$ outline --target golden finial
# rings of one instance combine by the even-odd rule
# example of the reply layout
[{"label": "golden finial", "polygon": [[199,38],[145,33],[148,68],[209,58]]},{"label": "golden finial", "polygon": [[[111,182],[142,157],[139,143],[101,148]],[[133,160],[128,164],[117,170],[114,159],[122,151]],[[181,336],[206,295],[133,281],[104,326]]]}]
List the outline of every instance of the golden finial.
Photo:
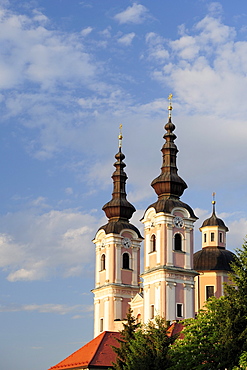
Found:
[{"label": "golden finial", "polygon": [[212,194],[213,199],[212,202],[213,206],[214,205],[216,204],[215,197],[216,193],[214,191]]},{"label": "golden finial", "polygon": [[169,94],[168,99],[169,103],[168,110],[168,117],[171,118],[172,110],[173,109],[172,106],[172,101],[173,95],[171,94]]},{"label": "golden finial", "polygon": [[122,124],[120,124],[119,129],[119,137],[118,135],[119,141],[119,148],[123,147],[122,146],[122,138],[123,140],[122,131]]}]

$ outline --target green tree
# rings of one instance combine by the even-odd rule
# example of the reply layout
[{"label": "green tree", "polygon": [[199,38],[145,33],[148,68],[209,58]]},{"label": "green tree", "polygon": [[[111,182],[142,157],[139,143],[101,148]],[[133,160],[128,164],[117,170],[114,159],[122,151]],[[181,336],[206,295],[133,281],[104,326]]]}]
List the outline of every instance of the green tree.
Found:
[{"label": "green tree", "polygon": [[130,341],[134,339],[136,330],[141,326],[137,321],[132,315],[133,312],[130,308],[129,311],[127,315],[127,319],[126,323],[123,323],[123,329],[121,332],[121,338],[117,340],[120,344],[120,346],[119,347],[113,346],[113,350],[117,353],[117,358],[115,363],[113,363],[113,369],[116,370],[121,370],[126,369],[125,365],[130,352]]},{"label": "green tree", "polygon": [[131,316],[131,312],[129,312],[126,325],[124,323],[124,328],[121,333],[122,335],[120,341],[120,347],[112,347],[117,354],[117,358],[116,363],[113,364],[113,369],[118,370],[159,370],[168,369],[171,364],[168,353],[169,345],[175,341],[175,336],[170,336],[167,332],[168,326],[164,319],[156,317],[153,323],[151,320],[147,325],[141,327],[140,324],[136,324],[136,320]]},{"label": "green tree", "polygon": [[182,370],[220,369],[226,369],[228,364],[227,357],[227,347],[232,340],[225,338],[225,330],[229,325],[228,304],[224,296],[218,299],[214,298],[214,297],[207,302],[204,310],[201,310],[196,319],[189,319],[184,321],[185,328],[182,332],[182,336],[176,340],[175,344],[170,349],[170,356],[173,362],[171,369],[177,370],[184,369]]},{"label": "green tree", "polygon": [[233,272],[230,276],[230,282],[224,286],[225,296],[218,299],[212,298],[205,304],[205,309],[200,311],[196,319],[191,319],[184,322],[183,339],[178,339],[172,348],[170,354],[174,361],[172,369],[182,369],[186,370],[201,369],[232,369],[239,364],[240,357],[247,349],[247,242],[245,241],[242,248],[236,251],[236,259],[232,266]]},{"label": "green tree", "polygon": [[247,369],[247,352],[243,352],[240,357],[239,364],[239,366],[234,367],[233,370],[240,370]]},{"label": "green tree", "polygon": [[131,340],[129,348],[130,348],[130,352],[125,364],[125,369],[132,370],[159,370],[168,369],[171,364],[170,359],[168,353],[169,345],[175,342],[175,337],[168,335],[167,331],[169,326],[165,321],[165,320],[159,317],[156,317],[153,323],[151,320],[146,326],[136,332],[134,338]]}]

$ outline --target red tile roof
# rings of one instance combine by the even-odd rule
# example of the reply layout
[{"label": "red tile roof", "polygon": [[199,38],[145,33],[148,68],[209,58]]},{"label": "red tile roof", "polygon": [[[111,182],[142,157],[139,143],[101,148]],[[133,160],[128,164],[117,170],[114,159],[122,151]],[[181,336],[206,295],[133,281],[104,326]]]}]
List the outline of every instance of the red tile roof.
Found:
[{"label": "red tile roof", "polygon": [[171,324],[167,331],[167,335],[171,337],[171,336],[176,335],[180,336],[178,337],[182,339],[183,339],[184,336],[183,333],[181,333],[184,327],[184,325],[180,322],[175,322]]},{"label": "red tile roof", "polygon": [[119,344],[115,339],[120,337],[120,332],[109,332],[105,331],[75,352],[62,361],[56,365],[51,367],[49,370],[61,369],[62,370],[69,369],[84,368],[88,368],[89,366],[106,367],[106,368],[112,365],[112,362],[115,362],[116,358],[116,355],[111,346],[119,346]]}]

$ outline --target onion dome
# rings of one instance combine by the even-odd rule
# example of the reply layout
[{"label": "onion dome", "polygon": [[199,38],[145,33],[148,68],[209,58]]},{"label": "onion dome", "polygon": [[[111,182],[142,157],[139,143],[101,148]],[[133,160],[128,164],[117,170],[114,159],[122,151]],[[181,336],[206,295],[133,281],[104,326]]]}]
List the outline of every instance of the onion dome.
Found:
[{"label": "onion dome", "polygon": [[229,230],[222,219],[218,218],[216,215],[215,208],[215,204],[216,204],[215,200],[212,201],[213,207],[213,209],[211,217],[205,220],[202,225],[200,229],[200,231],[203,227],[212,226],[218,226],[224,229],[225,229],[226,232],[229,231]]},{"label": "onion dome", "polygon": [[232,271],[231,264],[235,260],[235,256],[233,252],[229,251],[224,248],[216,247],[207,247],[195,253],[193,257],[194,266],[194,270],[199,271],[213,271],[217,270],[226,271]]},{"label": "onion dome", "polygon": [[166,141],[162,148],[163,158],[163,163],[161,169],[161,174],[156,178],[152,181],[151,185],[154,189],[159,199],[165,198],[172,197],[179,199],[179,198],[187,187],[187,185],[181,177],[177,173],[178,170],[176,166],[176,158],[178,151],[177,147],[174,142],[176,135],[172,132],[175,130],[175,126],[172,122],[169,116],[169,120],[165,127],[167,131],[163,137]]},{"label": "onion dome", "polygon": [[113,164],[116,168],[112,176],[113,182],[113,188],[112,199],[107,203],[102,208],[109,220],[114,221],[121,219],[127,221],[132,217],[132,215],[135,211],[135,207],[126,199],[127,195],[125,190],[125,186],[127,178],[127,176],[124,171],[124,167],[127,167],[123,161],[125,157],[121,150],[121,146],[118,152],[115,157],[117,161]]},{"label": "onion dome", "polygon": [[127,199],[127,196],[125,188],[126,184],[127,176],[124,170],[126,165],[123,161],[125,157],[121,150],[122,142],[122,135],[121,131],[122,125],[120,125],[119,144],[119,152],[115,155],[116,161],[114,165],[116,169],[113,173],[112,177],[113,181],[113,188],[112,199],[108,202],[102,208],[106,215],[108,219],[108,223],[100,228],[105,230],[106,234],[111,233],[115,233],[119,234],[123,229],[132,229],[141,237],[139,230],[133,225],[129,223],[129,220],[132,216],[136,209]]},{"label": "onion dome", "polygon": [[158,197],[158,201],[148,207],[148,208],[153,207],[156,209],[156,212],[171,212],[174,207],[182,207],[187,209],[191,217],[196,219],[197,218],[194,213],[190,206],[180,201],[180,197],[183,193],[187,186],[185,182],[178,174],[178,170],[176,164],[176,159],[178,151],[176,144],[174,142],[177,137],[174,133],[175,126],[172,122],[171,114],[172,108],[171,101],[172,95],[169,96],[170,103],[168,107],[169,114],[168,117],[168,122],[164,127],[166,131],[163,137],[166,141],[163,146],[161,150],[163,155],[163,161],[161,169],[161,174],[156,178],[152,181],[151,185],[154,189]]}]

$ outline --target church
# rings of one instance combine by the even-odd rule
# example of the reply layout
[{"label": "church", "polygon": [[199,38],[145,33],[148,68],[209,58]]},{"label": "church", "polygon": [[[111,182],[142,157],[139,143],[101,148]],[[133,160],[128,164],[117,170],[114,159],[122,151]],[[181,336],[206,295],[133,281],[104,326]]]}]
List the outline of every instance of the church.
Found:
[{"label": "church", "polygon": [[[136,208],[127,200],[126,186],[127,176],[125,170],[124,155],[122,151],[122,134],[120,130],[118,151],[114,165],[115,169],[112,176],[113,184],[112,199],[102,207],[109,221],[97,231],[94,240],[96,257],[95,262],[95,286],[92,291],[94,295],[94,339],[76,352],[50,369],[107,369],[116,358],[111,348],[112,344],[116,345],[114,338],[118,337],[127,313],[130,307],[139,322],[146,323],[158,315],[171,322],[177,322],[184,319],[194,317],[207,299],[212,296],[219,297],[223,295],[223,283],[228,280],[228,274],[231,270],[231,263],[234,258],[234,254],[226,249],[226,234],[228,229],[223,220],[217,217],[214,198],[212,204],[212,215],[202,223],[200,229],[202,236],[202,249],[194,254],[194,224],[197,218],[192,208],[180,199],[188,184],[179,176],[176,162],[178,150],[176,144],[175,126],[172,122],[172,107],[170,94],[168,110],[168,122],[165,126],[164,143],[162,150],[162,165],[160,175],[153,180],[151,184],[157,196],[156,202],[148,206],[141,220],[144,226],[144,236],[130,220]],[[140,272],[140,248],[144,240],[144,269]]]}]

